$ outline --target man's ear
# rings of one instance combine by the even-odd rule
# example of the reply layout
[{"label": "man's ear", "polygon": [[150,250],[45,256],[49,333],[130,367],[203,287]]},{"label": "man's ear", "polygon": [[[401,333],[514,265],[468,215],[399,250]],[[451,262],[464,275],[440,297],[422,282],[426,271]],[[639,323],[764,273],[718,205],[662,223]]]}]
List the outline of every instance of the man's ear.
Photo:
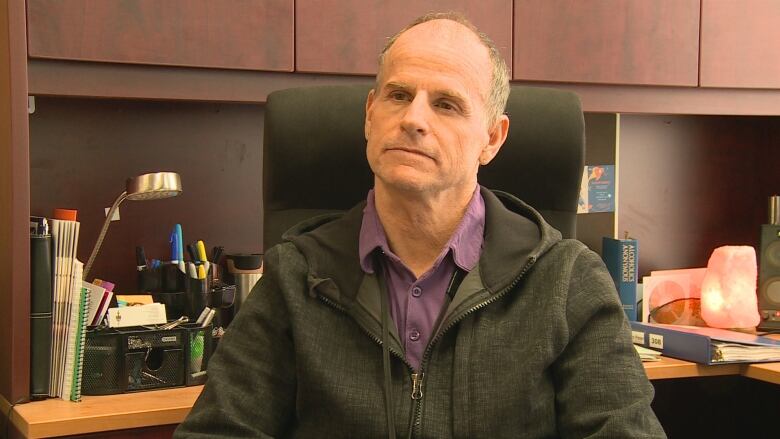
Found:
[{"label": "man's ear", "polygon": [[367,97],[365,110],[364,133],[366,140],[367,140],[370,134],[370,126],[371,122],[370,122],[372,114],[372,109],[374,101],[375,95],[375,90],[372,88],[369,92]]},{"label": "man's ear", "polygon": [[489,132],[489,141],[480,154],[479,161],[481,165],[486,165],[495,157],[505,141],[508,134],[509,124],[509,116],[501,114]]}]

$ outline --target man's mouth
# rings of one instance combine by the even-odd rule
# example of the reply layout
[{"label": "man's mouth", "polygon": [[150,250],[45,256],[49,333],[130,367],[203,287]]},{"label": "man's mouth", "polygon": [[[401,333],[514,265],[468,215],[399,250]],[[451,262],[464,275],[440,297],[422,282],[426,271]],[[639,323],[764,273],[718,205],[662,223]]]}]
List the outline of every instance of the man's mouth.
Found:
[{"label": "man's mouth", "polygon": [[425,158],[434,159],[431,155],[419,149],[412,148],[400,146],[392,146],[387,148],[387,151],[396,151],[408,153],[425,157]]}]

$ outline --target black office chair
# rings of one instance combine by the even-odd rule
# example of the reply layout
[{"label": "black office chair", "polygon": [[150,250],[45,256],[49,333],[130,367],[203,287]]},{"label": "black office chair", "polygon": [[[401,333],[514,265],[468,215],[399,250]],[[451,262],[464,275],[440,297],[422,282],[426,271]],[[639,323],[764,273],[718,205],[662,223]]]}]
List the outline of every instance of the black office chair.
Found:
[{"label": "black office chair", "polygon": [[[324,213],[348,210],[364,198],[373,184],[373,177],[366,159],[364,130],[365,102],[370,86],[318,86],[282,90],[269,94],[266,107],[263,163],[264,221],[264,245],[266,249],[280,242],[282,233],[302,220]],[[511,193],[537,209],[551,225],[560,230],[564,237],[575,237],[577,203],[584,160],[584,122],[579,99],[574,93],[546,88],[513,86],[507,106],[510,123],[508,138],[496,158],[488,165],[481,168],[478,179],[483,186]]]}]

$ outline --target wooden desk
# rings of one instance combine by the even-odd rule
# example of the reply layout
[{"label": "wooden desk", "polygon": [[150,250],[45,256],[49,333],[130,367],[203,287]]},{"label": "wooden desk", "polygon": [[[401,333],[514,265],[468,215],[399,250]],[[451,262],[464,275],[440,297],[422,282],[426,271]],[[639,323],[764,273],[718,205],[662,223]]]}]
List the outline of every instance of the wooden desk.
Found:
[{"label": "wooden desk", "polygon": [[[156,391],[104,396],[84,396],[82,402],[76,403],[53,399],[14,406],[12,421],[18,430],[30,438],[80,434],[173,424],[178,424],[185,418],[201,391],[203,386],[188,387]],[[748,364],[733,364],[706,366],[662,356],[662,361],[643,363],[650,380],[726,375],[740,375],[780,385],[780,363]]]},{"label": "wooden desk", "polygon": [[[649,380],[710,376],[729,375],[742,375],[748,365],[744,364],[728,364],[709,366],[672,358],[662,356],[661,361],[655,362],[647,362],[643,363]],[[778,370],[776,375],[780,375],[780,370]],[[761,375],[755,376],[759,380]],[[779,365],[780,363],[770,363]]]},{"label": "wooden desk", "polygon": [[745,369],[742,375],[751,378],[780,385],[780,362],[776,362],[774,363],[761,363],[745,365]]},{"label": "wooden desk", "polygon": [[55,399],[50,399],[14,406],[12,422],[20,432],[29,438],[37,438],[66,435],[70,435],[145,427],[180,423],[190,411],[203,386],[186,387],[146,392],[99,396],[84,396],[81,402],[77,403]]}]

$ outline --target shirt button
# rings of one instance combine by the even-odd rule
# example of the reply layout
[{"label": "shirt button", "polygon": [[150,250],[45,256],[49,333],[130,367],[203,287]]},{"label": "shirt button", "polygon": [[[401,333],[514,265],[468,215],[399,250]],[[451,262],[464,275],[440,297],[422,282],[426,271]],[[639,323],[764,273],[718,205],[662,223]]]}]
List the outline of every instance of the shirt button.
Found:
[{"label": "shirt button", "polygon": [[409,339],[412,341],[418,341],[420,337],[420,334],[418,330],[414,329],[412,329],[409,334]]},{"label": "shirt button", "polygon": [[416,286],[412,288],[412,295],[415,297],[420,297],[422,292],[421,288]]}]

